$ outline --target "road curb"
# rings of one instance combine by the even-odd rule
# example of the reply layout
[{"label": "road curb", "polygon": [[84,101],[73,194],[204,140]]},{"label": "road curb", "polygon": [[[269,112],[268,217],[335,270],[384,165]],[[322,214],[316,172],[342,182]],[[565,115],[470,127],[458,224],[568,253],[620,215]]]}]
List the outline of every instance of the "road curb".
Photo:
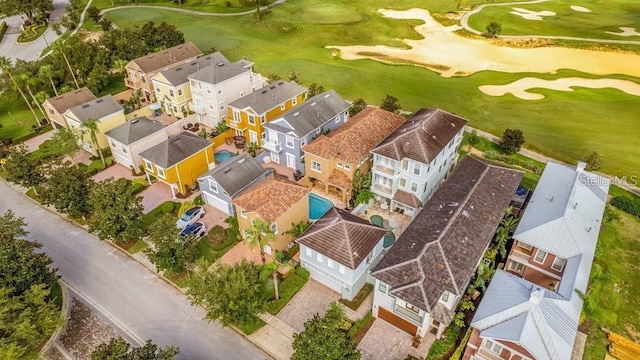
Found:
[{"label": "road curb", "polygon": [[[65,322],[69,317],[71,309],[69,298],[67,285],[59,279],[57,281],[61,288],[62,292],[62,297],[61,314],[64,313],[64,318]],[[64,329],[65,329],[66,323],[57,329],[52,335],[49,339],[39,351],[42,356],[50,349],[52,345],[57,342]]]}]

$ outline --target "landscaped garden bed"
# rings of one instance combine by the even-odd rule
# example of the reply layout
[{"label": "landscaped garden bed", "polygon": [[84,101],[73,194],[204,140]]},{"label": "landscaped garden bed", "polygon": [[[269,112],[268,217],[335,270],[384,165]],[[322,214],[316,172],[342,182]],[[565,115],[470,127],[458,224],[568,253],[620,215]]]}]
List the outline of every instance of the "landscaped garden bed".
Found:
[{"label": "landscaped garden bed", "polygon": [[[305,269],[300,267],[295,270],[295,273],[289,273],[287,277],[279,284],[279,292],[280,298],[276,300],[272,300],[267,303],[266,311],[275,316],[291,299],[304,285],[309,280],[309,272]],[[269,279],[268,281],[273,281]]]},{"label": "landscaped garden bed", "polygon": [[357,311],[360,306],[373,290],[373,284],[366,283],[362,288],[356,295],[352,301],[348,301],[342,298],[338,301],[343,304],[352,310]]}]

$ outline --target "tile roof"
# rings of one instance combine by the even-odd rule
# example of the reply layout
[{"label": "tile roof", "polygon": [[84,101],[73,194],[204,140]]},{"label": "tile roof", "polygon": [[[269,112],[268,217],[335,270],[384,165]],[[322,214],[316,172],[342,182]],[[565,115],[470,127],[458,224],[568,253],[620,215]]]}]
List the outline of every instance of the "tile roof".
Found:
[{"label": "tile roof", "polygon": [[138,117],[126,122],[115,128],[105,133],[106,136],[110,137],[123,144],[129,145],[145,137],[165,128],[165,126],[157,122],[145,117]]},{"label": "tile roof", "polygon": [[383,238],[386,233],[385,229],[372,225],[368,222],[346,211],[333,207],[324,215],[318,220],[300,237],[296,241],[315,250],[345,266],[351,269],[356,269],[366,257]]},{"label": "tile roof", "polygon": [[243,155],[235,157],[221,164],[212,170],[201,176],[199,179],[209,178],[213,178],[220,187],[231,197],[237,194],[264,176],[267,171],[248,153],[244,153]]},{"label": "tile roof", "polygon": [[142,72],[147,73],[160,70],[187,59],[202,55],[202,53],[192,42],[188,42],[170,48],[149,54],[135,59],[130,62],[135,64],[140,68]]},{"label": "tile roof", "polygon": [[182,132],[140,153],[141,157],[155,164],[160,167],[165,169],[177,164],[189,157],[199,152],[208,147],[213,145],[210,141],[189,132]]},{"label": "tile roof", "polygon": [[168,69],[154,75],[153,79],[158,79],[158,75],[162,75],[171,85],[176,86],[187,83],[189,81],[188,77],[203,68],[209,65],[222,63],[227,65],[231,63],[219,51],[211,54],[203,56],[188,63],[183,64],[179,66]]},{"label": "tile roof", "polygon": [[229,104],[230,107],[242,110],[250,109],[255,113],[259,115],[264,113],[284,103],[288,100],[303,94],[308,90],[305,87],[301,86],[294,82],[278,81],[278,82],[270,84],[247,95]]},{"label": "tile roof", "polygon": [[233,63],[219,61],[202,67],[197,71],[189,75],[188,78],[210,84],[217,84],[232,78],[246,72],[251,71],[250,66],[254,63],[241,60]]},{"label": "tile roof", "polygon": [[327,160],[335,158],[342,161],[352,164],[357,164],[369,155],[370,151],[397,129],[402,124],[406,121],[405,117],[377,108],[370,107],[360,112],[343,125],[338,128],[327,135],[323,135],[302,148],[304,152],[315,155]]},{"label": "tile roof", "polygon": [[421,200],[414,195],[413,193],[405,191],[401,189],[397,189],[394,195],[393,200],[416,209],[421,208],[422,204]]},{"label": "tile roof", "polygon": [[88,118],[92,118],[98,120],[109,115],[111,115],[120,111],[124,112],[124,109],[115,99],[112,95],[107,95],[100,98],[89,101],[69,109],[68,111],[72,113],[83,124]]},{"label": "tile roof", "polygon": [[307,100],[302,104],[294,108],[277,118],[265,124],[264,127],[286,134],[300,138],[318,129],[334,117],[342,113],[347,111],[350,105],[333,90],[329,90]]},{"label": "tile roof", "polygon": [[246,190],[242,194],[232,201],[233,204],[250,212],[255,212],[264,220],[271,222],[275,222],[293,207],[301,201],[308,199],[309,189],[296,183],[282,179],[277,179],[272,175],[270,175],[256,183]]},{"label": "tile roof", "polygon": [[82,104],[90,101],[96,99],[96,96],[86,87],[78,89],[47,99],[49,103],[58,113],[62,114],[67,110],[71,108]]},{"label": "tile roof", "polygon": [[467,285],[503,216],[518,185],[523,176],[522,172],[492,165],[467,155],[460,163],[413,220],[382,260],[372,271],[372,275],[390,286],[390,293],[428,312],[432,311],[444,292],[448,291],[456,295],[462,295],[466,290]]},{"label": "tile roof", "polygon": [[336,168],[334,168],[331,173],[327,180],[328,184],[331,185],[336,186],[341,189],[350,189],[353,183],[346,174],[342,171]]},{"label": "tile roof", "polygon": [[465,119],[440,109],[426,108],[422,108],[415,113],[402,125],[376,147],[371,152],[399,161],[404,158],[408,158],[428,165],[444,148],[464,127],[468,121]]}]

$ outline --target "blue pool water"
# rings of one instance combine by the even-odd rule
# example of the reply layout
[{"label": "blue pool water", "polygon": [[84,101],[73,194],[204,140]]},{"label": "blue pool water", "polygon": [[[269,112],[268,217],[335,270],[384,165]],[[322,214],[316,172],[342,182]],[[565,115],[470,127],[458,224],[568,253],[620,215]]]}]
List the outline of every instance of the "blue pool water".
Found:
[{"label": "blue pool water", "polygon": [[311,221],[317,220],[333,207],[333,203],[330,201],[315,194],[311,193],[309,196],[309,217]]},{"label": "blue pool water", "polygon": [[226,150],[223,150],[214,154],[215,162],[218,164],[220,164],[228,160],[236,155],[236,154]]}]

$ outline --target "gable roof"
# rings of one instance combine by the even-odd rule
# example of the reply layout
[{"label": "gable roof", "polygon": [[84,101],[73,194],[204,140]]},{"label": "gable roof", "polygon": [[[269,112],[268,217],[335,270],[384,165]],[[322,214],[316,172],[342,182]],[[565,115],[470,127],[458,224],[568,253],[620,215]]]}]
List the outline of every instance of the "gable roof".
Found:
[{"label": "gable roof", "polygon": [[397,129],[401,125],[407,120],[400,115],[377,108],[370,107],[357,114],[346,123],[334,131],[327,135],[323,135],[302,148],[304,152],[315,155],[327,160],[335,158],[351,164],[357,164],[364,158],[369,155],[370,151]]},{"label": "gable roof", "polygon": [[421,207],[422,203],[420,199],[416,197],[416,195],[411,192],[405,191],[399,188],[398,188],[394,195],[393,200],[400,203],[411,207],[417,209]]},{"label": "gable roof", "polygon": [[71,108],[82,104],[90,101],[96,99],[96,96],[86,87],[78,89],[48,99],[44,102],[48,102],[57,112],[61,114]]},{"label": "gable roof", "polygon": [[310,189],[293,182],[279,178],[277,179],[272,174],[256,183],[231,202],[249,212],[255,212],[264,220],[271,222],[275,222],[283,215],[288,212],[291,208],[304,199],[307,199]]},{"label": "gable roof", "polygon": [[165,126],[157,122],[144,117],[138,117],[126,122],[115,128],[105,133],[106,136],[110,137],[123,144],[129,145],[145,137],[165,128]]},{"label": "gable roof", "polygon": [[421,210],[378,265],[372,271],[373,276],[390,286],[390,293],[428,312],[432,312],[445,290],[459,296],[465,292],[467,285],[504,214],[519,183],[523,176],[522,172],[492,165],[467,155]]},{"label": "gable roof", "polygon": [[188,76],[189,79],[195,80],[210,84],[217,84],[249,71],[253,63],[246,60],[242,60],[232,63],[228,62],[218,61],[200,68],[200,70],[193,73]]},{"label": "gable roof", "polygon": [[281,115],[280,117],[269,122],[264,125],[267,128],[289,135],[300,138],[314,131],[319,128],[334,117],[346,111],[351,106],[333,90],[329,90],[307,100],[302,104]]},{"label": "gable roof", "polygon": [[468,121],[465,119],[440,109],[426,108],[422,108],[415,113],[402,125],[398,128],[388,137],[372,150],[372,152],[398,161],[407,158],[426,164],[429,164],[444,148],[464,127]]},{"label": "gable roof", "polygon": [[579,313],[573,315],[567,314],[565,302],[560,295],[521,278],[512,275],[498,269],[495,274],[472,321],[471,326],[481,331],[481,336],[494,339],[515,342],[519,344],[538,360],[567,359],[571,358],[578,327]]},{"label": "gable roof", "polygon": [[230,64],[226,57],[219,52],[217,52],[203,56],[188,63],[171,68],[158,73],[152,78],[156,81],[161,74],[171,85],[176,86],[187,83],[189,81],[188,76],[211,64]]},{"label": "gable roof", "polygon": [[221,164],[212,170],[201,176],[199,179],[207,178],[211,178],[231,197],[237,194],[263,176],[267,170],[262,167],[254,158],[247,153],[231,159]]},{"label": "gable roof", "polygon": [[107,95],[100,98],[89,101],[69,109],[67,111],[71,113],[83,124],[89,118],[97,119],[97,120],[120,111],[124,112],[124,109],[116,100],[112,95]]},{"label": "gable roof", "polygon": [[160,167],[165,169],[170,167],[201,151],[206,148],[213,145],[210,141],[188,132],[182,132],[140,153],[141,157],[155,164]]},{"label": "gable roof", "polygon": [[138,66],[142,72],[147,73],[160,70],[164,68],[193,57],[202,56],[202,52],[191,42],[187,42],[182,44],[163,50],[146,55],[132,60],[129,64],[134,64]]},{"label": "gable roof", "polygon": [[294,82],[278,81],[278,82],[270,84],[247,95],[229,104],[230,107],[242,110],[250,109],[256,114],[262,114],[284,103],[290,99],[302,94],[308,90],[305,87],[301,86]]},{"label": "gable roof", "polygon": [[333,207],[329,211],[307,229],[307,231],[295,241],[309,247],[345,266],[351,269],[356,269],[373,249],[383,238],[387,231],[383,228],[372,225],[368,222],[346,211]]}]

